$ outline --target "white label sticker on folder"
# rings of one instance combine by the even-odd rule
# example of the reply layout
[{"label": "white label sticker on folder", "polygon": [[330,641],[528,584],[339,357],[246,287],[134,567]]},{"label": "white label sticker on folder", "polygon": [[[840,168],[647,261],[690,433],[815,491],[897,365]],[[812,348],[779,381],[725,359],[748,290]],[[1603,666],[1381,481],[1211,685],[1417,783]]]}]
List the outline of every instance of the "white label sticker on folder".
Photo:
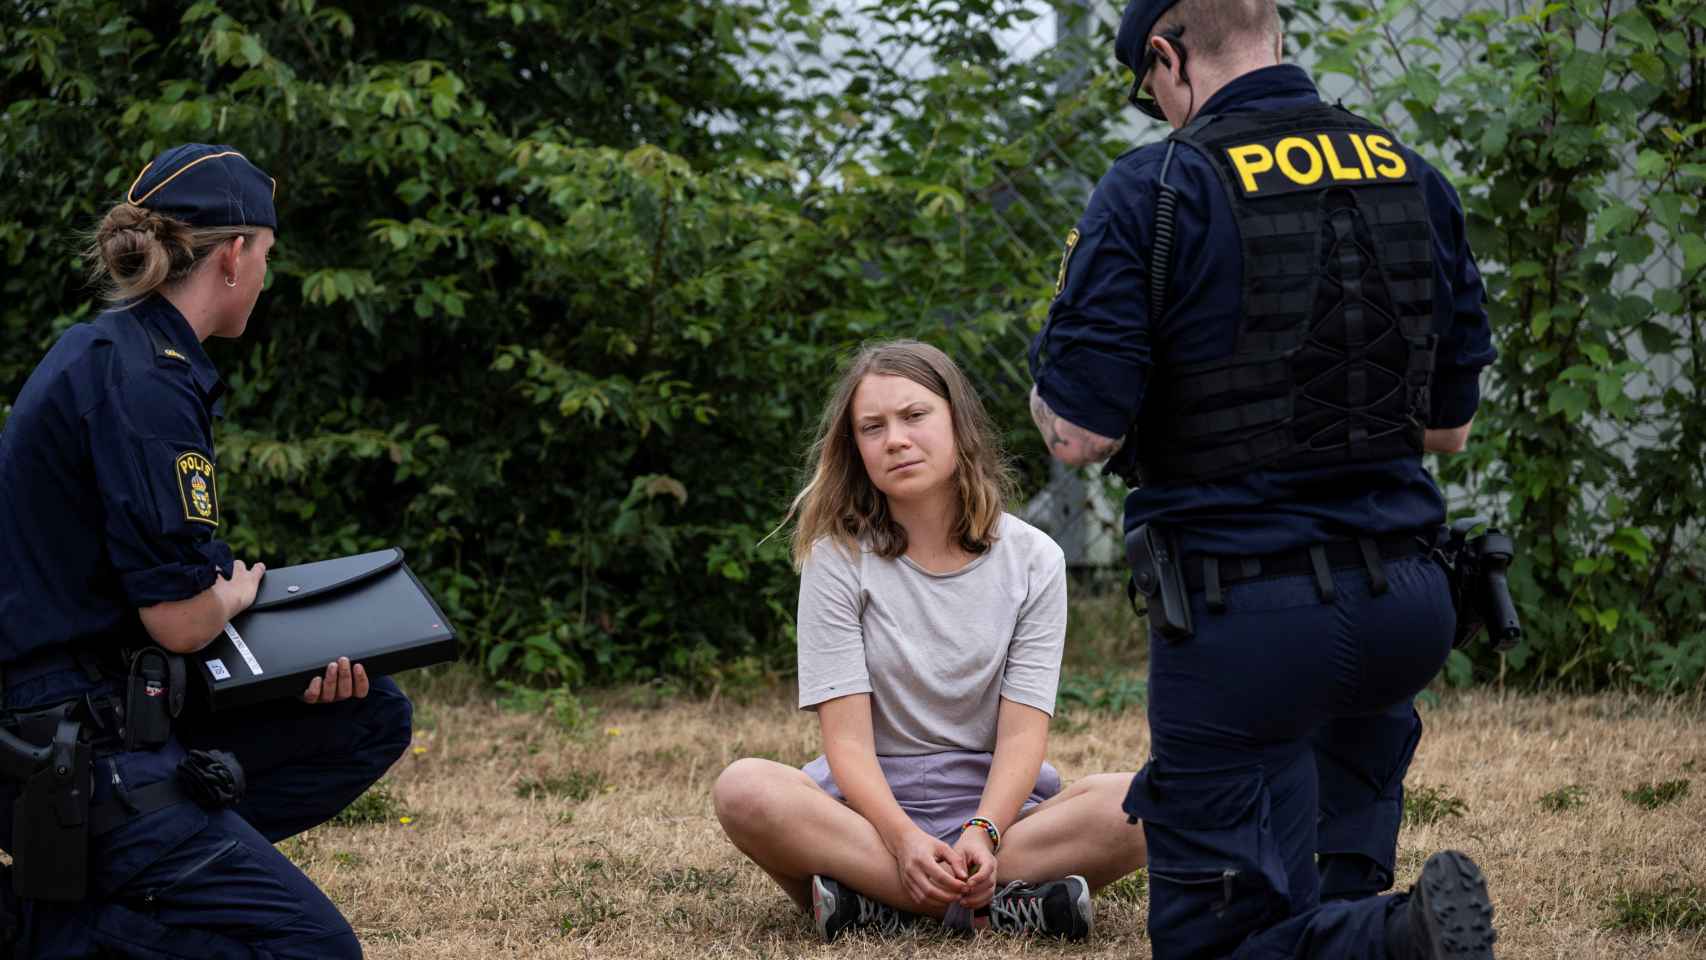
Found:
[{"label": "white label sticker on folder", "polygon": [[209,671],[216,680],[222,681],[230,679],[230,674],[220,658],[210,658],[206,662]]},{"label": "white label sticker on folder", "polygon": [[240,635],[231,624],[227,623],[223,630],[231,640],[234,646],[249,668],[254,676],[259,676],[263,674],[262,668],[247,646]]}]

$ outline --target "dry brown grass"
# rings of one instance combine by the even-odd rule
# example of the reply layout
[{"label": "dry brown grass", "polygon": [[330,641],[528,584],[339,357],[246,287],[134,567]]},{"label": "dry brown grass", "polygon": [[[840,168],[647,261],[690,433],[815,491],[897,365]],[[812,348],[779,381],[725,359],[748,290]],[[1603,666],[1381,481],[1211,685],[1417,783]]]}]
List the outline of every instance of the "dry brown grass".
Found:
[{"label": "dry brown grass", "polygon": [[[383,825],[323,826],[284,846],[347,914],[373,958],[777,956],[1148,956],[1143,905],[1131,886],[1099,896],[1096,939],[1079,947],[986,938],[972,944],[931,933],[891,942],[865,939],[825,948],[770,882],[723,839],[711,808],[708,788],[723,765],[746,754],[802,764],[817,751],[814,724],[790,707],[791,689],[770,690],[744,706],[722,698],[655,705],[636,692],[599,694],[591,719],[572,731],[545,715],[504,709],[462,671],[403,677],[420,705],[417,743],[386,781],[400,805]],[[1564,957],[1677,958],[1706,956],[1706,929],[1611,929],[1617,895],[1706,880],[1706,772],[1706,735],[1701,704],[1607,695],[1583,698],[1502,696],[1477,691],[1423,710],[1428,730],[1408,782],[1467,805],[1460,815],[1405,827],[1401,839],[1400,886],[1410,881],[1429,851],[1452,846],[1472,853],[1490,875],[1506,960]],[[1057,727],[1049,753],[1066,778],[1133,767],[1148,747],[1141,708],[1114,715],[1083,713]],[[1649,811],[1623,797],[1639,783],[1697,780],[1682,799]],[[1579,807],[1545,810],[1542,796],[1574,784]]]}]

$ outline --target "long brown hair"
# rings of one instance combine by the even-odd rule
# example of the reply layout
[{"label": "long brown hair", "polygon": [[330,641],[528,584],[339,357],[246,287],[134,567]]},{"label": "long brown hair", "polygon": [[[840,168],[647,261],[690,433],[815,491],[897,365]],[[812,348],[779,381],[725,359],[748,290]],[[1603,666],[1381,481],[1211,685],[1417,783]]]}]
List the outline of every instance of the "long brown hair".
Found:
[{"label": "long brown hair", "polygon": [[213,250],[237,237],[253,238],[260,232],[251,226],[194,228],[176,219],[125,201],[115,205],[88,237],[84,253],[91,281],[101,284],[104,299],[117,304],[139,299],[166,285],[177,282],[188,276]]},{"label": "long brown hair", "polygon": [[827,535],[851,553],[867,542],[878,556],[892,559],[904,554],[908,545],[906,530],[890,516],[886,495],[876,488],[866,472],[853,435],[851,407],[858,385],[869,375],[902,376],[946,399],[950,410],[956,456],[957,516],[951,532],[961,547],[972,554],[983,554],[995,540],[994,530],[1014,489],[1014,480],[986,412],[970,382],[950,357],[935,347],[912,339],[869,344],[850,359],[825,409],[807,459],[808,480],[789,508],[787,519],[799,518],[790,543],[795,569],[802,568],[816,542]]}]

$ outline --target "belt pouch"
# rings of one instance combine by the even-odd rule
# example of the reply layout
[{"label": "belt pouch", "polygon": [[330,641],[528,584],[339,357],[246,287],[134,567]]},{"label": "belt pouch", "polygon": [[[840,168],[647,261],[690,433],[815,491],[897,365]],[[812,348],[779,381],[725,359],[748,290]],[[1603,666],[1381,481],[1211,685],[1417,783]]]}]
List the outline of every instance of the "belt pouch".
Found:
[{"label": "belt pouch", "polygon": [[13,843],[13,889],[20,898],[59,902],[78,902],[86,898],[89,866],[89,811],[93,784],[91,747],[79,737],[81,724],[66,718],[67,711],[62,709],[24,720],[21,731],[25,740],[37,743],[51,740],[52,750],[48,764],[31,775],[22,785],[14,806]]},{"label": "belt pouch", "polygon": [[182,682],[174,690],[171,659],[166,652],[157,648],[146,648],[137,652],[132,660],[127,680],[125,700],[125,746],[127,750],[152,750],[164,745],[170,736],[172,718],[176,713],[173,699],[182,697]]}]

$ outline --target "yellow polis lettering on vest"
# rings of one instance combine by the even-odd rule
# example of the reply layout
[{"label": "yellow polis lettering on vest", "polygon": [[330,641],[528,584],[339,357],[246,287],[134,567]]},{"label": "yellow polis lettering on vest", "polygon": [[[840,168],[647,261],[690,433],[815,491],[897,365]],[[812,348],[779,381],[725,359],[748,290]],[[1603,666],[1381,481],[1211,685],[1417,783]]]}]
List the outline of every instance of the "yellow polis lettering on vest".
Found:
[{"label": "yellow polis lettering on vest", "polygon": [[1245,193],[1257,193],[1260,189],[1256,179],[1258,175],[1272,170],[1274,163],[1272,153],[1266,147],[1259,144],[1252,144],[1229,148],[1228,153],[1241,176]]},{"label": "yellow polis lettering on vest", "polygon": [[[1312,185],[1320,180],[1323,168],[1323,162],[1321,156],[1309,142],[1299,137],[1288,137],[1281,140],[1275,148],[1275,153],[1280,170],[1291,182],[1303,185]],[[1300,170],[1295,161],[1295,155],[1300,151],[1308,158],[1307,170]]]},{"label": "yellow polis lettering on vest", "polygon": [[218,508],[214,466],[209,459],[197,452],[191,451],[180,455],[175,462],[175,470],[186,520],[219,526]]},{"label": "yellow polis lettering on vest", "polygon": [[1341,162],[1336,152],[1330,136],[1326,134],[1319,134],[1317,138],[1326,161],[1330,174],[1334,180],[1339,182],[1363,180],[1362,174],[1354,169],[1345,167]]},{"label": "yellow polis lettering on vest", "polygon": [[1367,149],[1377,157],[1389,161],[1390,166],[1380,166],[1375,169],[1380,176],[1391,179],[1402,179],[1407,173],[1407,165],[1402,156],[1393,149],[1394,145],[1390,139],[1380,135],[1371,135],[1366,138]]},{"label": "yellow polis lettering on vest", "polygon": [[1245,196],[1272,196],[1322,186],[1351,186],[1407,179],[1409,166],[1393,140],[1386,136],[1338,131],[1302,133],[1225,148]]}]

